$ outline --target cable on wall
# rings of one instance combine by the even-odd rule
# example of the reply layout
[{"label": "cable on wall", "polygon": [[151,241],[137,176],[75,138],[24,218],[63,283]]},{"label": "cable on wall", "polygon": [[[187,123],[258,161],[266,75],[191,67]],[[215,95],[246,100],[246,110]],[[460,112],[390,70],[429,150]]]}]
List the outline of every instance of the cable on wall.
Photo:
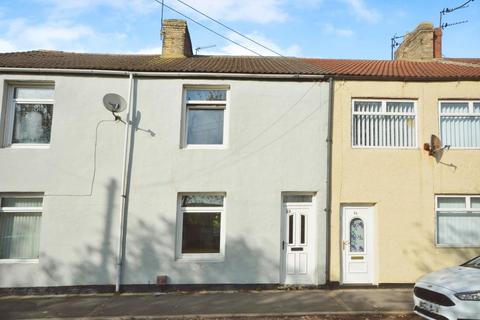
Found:
[{"label": "cable on wall", "polygon": [[94,142],[93,161],[93,170],[92,177],[90,185],[90,189],[89,193],[85,194],[44,194],[44,197],[91,197],[93,193],[94,184],[96,176],[97,166],[97,155],[98,135],[98,131],[101,125],[108,122],[118,122],[115,120],[100,120],[96,125]]}]

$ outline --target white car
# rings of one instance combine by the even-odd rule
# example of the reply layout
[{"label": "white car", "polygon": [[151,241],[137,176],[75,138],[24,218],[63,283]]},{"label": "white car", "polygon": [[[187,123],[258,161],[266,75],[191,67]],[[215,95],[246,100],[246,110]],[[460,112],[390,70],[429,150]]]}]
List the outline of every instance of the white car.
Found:
[{"label": "white car", "polygon": [[431,273],[424,276],[417,281],[414,288],[414,312],[426,319],[439,320],[480,320],[480,256],[475,258],[459,266],[448,268]]}]

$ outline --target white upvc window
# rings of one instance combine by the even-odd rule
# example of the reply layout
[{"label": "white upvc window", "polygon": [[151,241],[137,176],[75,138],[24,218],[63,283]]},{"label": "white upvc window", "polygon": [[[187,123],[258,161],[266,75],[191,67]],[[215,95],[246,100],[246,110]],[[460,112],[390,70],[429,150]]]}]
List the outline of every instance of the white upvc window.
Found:
[{"label": "white upvc window", "polygon": [[354,99],[352,102],[352,146],[355,148],[417,148],[417,102],[412,100],[393,100],[371,99]]},{"label": "white upvc window", "polygon": [[465,149],[480,149],[480,101],[460,101],[447,100],[439,102],[440,134],[443,146],[448,145],[452,148]]},{"label": "white upvc window", "polygon": [[3,147],[46,147],[50,143],[54,101],[54,87],[50,84],[23,84],[12,84],[8,86],[7,95],[3,136]]},{"label": "white upvc window", "polygon": [[18,194],[0,194],[0,263],[12,263],[21,262],[26,263],[38,261],[39,255],[40,228],[42,212],[43,200],[42,195],[36,194]]},{"label": "white upvc window", "polygon": [[187,148],[224,148],[227,144],[228,120],[228,108],[227,104],[229,92],[228,88],[224,87],[186,87],[184,90],[184,97],[183,118],[182,147]]},{"label": "white upvc window", "polygon": [[193,193],[189,194],[180,194],[178,200],[177,228],[176,255],[177,259],[182,260],[221,261],[224,259],[225,242],[225,195],[216,193]]},{"label": "white upvc window", "polygon": [[466,247],[480,247],[480,195],[436,195],[436,244],[439,246]]}]

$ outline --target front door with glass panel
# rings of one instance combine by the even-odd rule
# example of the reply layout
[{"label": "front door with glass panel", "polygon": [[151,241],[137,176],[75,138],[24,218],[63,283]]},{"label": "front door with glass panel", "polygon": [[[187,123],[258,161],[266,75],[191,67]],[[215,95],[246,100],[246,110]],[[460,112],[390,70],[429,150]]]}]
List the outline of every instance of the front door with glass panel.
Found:
[{"label": "front door with glass panel", "polygon": [[374,265],[375,261],[374,254],[374,241],[375,233],[373,217],[373,207],[343,207],[343,228],[341,246],[343,261],[342,283],[347,284],[374,284],[375,280]]},{"label": "front door with glass panel", "polygon": [[[282,244],[283,260],[283,284],[298,284],[307,285],[316,283],[316,269],[315,244],[316,220],[312,209],[311,196],[294,196],[292,200],[297,202],[284,202],[283,207],[284,228]],[[305,199],[305,202],[298,202]],[[290,198],[286,197],[287,201]]]}]

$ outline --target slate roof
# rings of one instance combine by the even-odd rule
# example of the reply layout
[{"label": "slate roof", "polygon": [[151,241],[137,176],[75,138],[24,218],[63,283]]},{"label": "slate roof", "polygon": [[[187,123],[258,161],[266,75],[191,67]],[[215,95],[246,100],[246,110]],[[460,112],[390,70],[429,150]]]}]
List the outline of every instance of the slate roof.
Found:
[{"label": "slate roof", "polygon": [[227,56],[195,56],[187,58],[163,58],[159,55],[134,55],[75,53],[70,52],[38,50],[34,51],[7,53],[0,53],[0,67],[23,68],[101,70],[115,70],[145,72],[203,73],[250,74],[291,75],[318,75],[333,76],[337,78],[370,79],[432,80],[480,80],[480,58],[454,58],[424,61],[388,60],[359,60],[271,57]]}]

